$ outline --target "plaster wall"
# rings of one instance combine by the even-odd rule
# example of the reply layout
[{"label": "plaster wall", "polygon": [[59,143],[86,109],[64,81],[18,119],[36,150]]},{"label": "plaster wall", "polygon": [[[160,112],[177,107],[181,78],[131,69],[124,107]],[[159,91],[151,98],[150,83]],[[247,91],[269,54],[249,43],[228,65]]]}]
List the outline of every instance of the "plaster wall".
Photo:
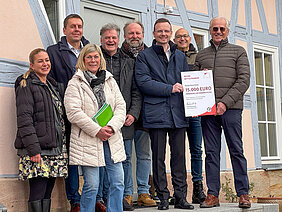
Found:
[{"label": "plaster wall", "polygon": [[232,1],[224,0],[218,0],[218,12],[219,16],[222,16],[228,19],[229,21],[231,17],[231,15]]},{"label": "plaster wall", "polygon": [[[167,7],[168,6],[176,7],[175,1],[173,0],[166,0],[165,2]],[[164,4],[164,0],[157,0],[158,5],[159,4],[163,4],[162,5]]]},{"label": "plaster wall", "polygon": [[262,31],[262,26],[260,20],[259,14],[258,12],[256,0],[251,0],[251,6],[252,22],[252,28],[259,31]]},{"label": "plaster wall", "polygon": [[207,0],[196,0],[198,1],[192,0],[184,0],[185,5],[187,10],[189,10],[200,13],[207,14],[208,14],[208,11]]},{"label": "plaster wall", "polygon": [[1,116],[0,125],[0,162],[1,160],[0,167],[0,176],[15,175],[18,173],[18,158],[14,146],[14,142],[16,134],[16,114],[15,99],[14,88],[0,87],[0,102],[1,100],[0,109],[0,118]]},{"label": "plaster wall", "polygon": [[37,47],[43,47],[32,12],[29,6],[28,0],[20,1],[12,1],[0,0],[0,12],[1,16],[0,20],[1,30],[0,38],[1,42],[0,54],[0,58],[4,58],[21,61],[28,61],[28,56],[31,50]]},{"label": "plaster wall", "polygon": [[245,11],[245,0],[239,0],[238,10],[239,12],[237,19],[237,24],[244,26],[246,25],[246,21],[245,18],[246,20]]},{"label": "plaster wall", "polygon": [[277,22],[276,11],[276,7],[275,0],[262,0],[264,10],[269,32],[273,34],[277,34]]}]

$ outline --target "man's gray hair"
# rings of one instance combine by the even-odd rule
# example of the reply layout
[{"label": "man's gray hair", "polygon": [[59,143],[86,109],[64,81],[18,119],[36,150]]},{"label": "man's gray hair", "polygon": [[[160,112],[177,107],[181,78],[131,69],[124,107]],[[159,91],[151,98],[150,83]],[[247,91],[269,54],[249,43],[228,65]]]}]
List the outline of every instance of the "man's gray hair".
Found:
[{"label": "man's gray hair", "polygon": [[130,24],[135,23],[139,25],[140,25],[141,29],[142,27],[142,32],[144,35],[144,28],[143,24],[139,21],[133,20],[134,21],[130,21],[125,24],[123,28],[124,34],[126,34],[126,29]]},{"label": "man's gray hair", "polygon": [[226,24],[226,27],[229,31],[230,27],[230,23],[229,20],[224,17],[218,16],[213,18],[212,18],[209,24],[209,28],[210,30],[212,26],[212,22],[216,19],[221,19],[225,20]]},{"label": "man's gray hair", "polygon": [[111,23],[109,23],[103,26],[102,27],[100,31],[100,36],[101,36],[103,35],[105,31],[111,30],[115,30],[117,33],[118,37],[120,37],[120,30],[119,26],[116,26],[118,25]]}]

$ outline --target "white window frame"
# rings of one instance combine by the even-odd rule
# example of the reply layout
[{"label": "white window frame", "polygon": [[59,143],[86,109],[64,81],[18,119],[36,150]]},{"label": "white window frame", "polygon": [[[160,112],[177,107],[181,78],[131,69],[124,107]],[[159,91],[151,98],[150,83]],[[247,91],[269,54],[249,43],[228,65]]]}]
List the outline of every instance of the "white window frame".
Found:
[{"label": "white window frame", "polygon": [[[59,17],[58,24],[59,24],[58,28],[60,37],[64,35],[63,32],[63,23],[64,19],[66,16],[65,7],[66,9],[66,4],[65,0],[58,0],[57,5],[58,3],[58,19]],[[49,31],[51,32],[52,39],[54,43],[56,43],[56,39],[52,28],[47,14],[42,0],[38,0],[38,2],[43,13],[45,19],[47,23]]]},{"label": "white window frame", "polygon": [[[261,157],[263,165],[268,164],[280,164],[282,163],[281,158],[281,153],[280,149],[282,149],[282,144],[281,137],[282,139],[281,128],[282,130],[281,121],[281,104],[280,83],[280,72],[279,65],[278,48],[276,47],[266,45],[257,43],[253,43],[253,52],[257,52],[264,53],[272,55],[273,67],[273,71],[274,95],[274,104],[276,119],[276,130],[277,152],[277,156],[267,157]],[[253,58],[253,61],[255,61],[255,58]],[[254,63],[254,67],[255,69],[255,65]]]},{"label": "white window frame", "polygon": [[208,47],[209,45],[209,36],[208,38],[209,34],[209,32],[210,31],[197,28],[193,28],[192,26],[192,30],[193,34],[203,35],[201,36],[203,36],[204,48]]}]

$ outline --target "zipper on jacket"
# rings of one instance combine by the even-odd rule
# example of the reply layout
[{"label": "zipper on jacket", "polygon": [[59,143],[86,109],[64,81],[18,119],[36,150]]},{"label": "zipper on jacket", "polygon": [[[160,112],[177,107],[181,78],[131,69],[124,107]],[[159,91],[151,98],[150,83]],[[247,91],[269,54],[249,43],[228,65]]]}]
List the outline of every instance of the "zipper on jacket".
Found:
[{"label": "zipper on jacket", "polygon": [[79,129],[78,138],[80,137],[82,129]]}]

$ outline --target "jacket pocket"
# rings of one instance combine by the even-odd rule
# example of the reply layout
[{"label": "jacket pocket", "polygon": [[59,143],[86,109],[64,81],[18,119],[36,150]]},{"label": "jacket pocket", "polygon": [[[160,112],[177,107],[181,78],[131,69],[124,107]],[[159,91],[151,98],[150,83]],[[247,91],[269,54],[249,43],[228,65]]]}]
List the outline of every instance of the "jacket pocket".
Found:
[{"label": "jacket pocket", "polygon": [[164,113],[165,115],[166,103],[167,98],[146,98],[145,96],[144,101],[144,118],[147,123],[163,123],[165,120]]}]

